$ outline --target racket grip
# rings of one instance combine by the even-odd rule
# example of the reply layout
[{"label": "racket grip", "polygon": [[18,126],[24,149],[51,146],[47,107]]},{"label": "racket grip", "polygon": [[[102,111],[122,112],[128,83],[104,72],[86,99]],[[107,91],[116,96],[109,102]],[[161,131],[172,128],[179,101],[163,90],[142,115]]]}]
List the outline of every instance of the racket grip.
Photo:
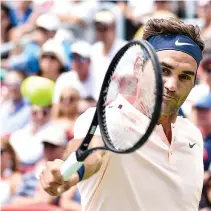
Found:
[{"label": "racket grip", "polygon": [[60,171],[64,181],[68,181],[68,180],[73,174],[77,172],[77,171],[83,164],[83,162],[78,162],[76,157],[76,153],[75,152],[71,154],[63,164],[61,167]]}]

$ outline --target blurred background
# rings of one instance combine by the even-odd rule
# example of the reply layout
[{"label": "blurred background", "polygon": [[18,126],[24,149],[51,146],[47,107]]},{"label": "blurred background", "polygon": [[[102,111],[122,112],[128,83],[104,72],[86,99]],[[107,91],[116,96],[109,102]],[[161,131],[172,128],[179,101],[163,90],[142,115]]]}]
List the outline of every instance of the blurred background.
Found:
[{"label": "blurred background", "polygon": [[[202,197],[199,210],[207,211],[211,209],[211,84],[211,1],[206,0],[190,1],[158,1],[154,0],[140,1],[135,0],[121,1],[88,0],[84,1],[76,0],[33,0],[29,1],[19,0],[1,0],[1,67],[0,78],[1,82],[0,113],[1,161],[0,203],[4,211],[21,211],[25,210],[48,211],[81,211],[80,196],[76,187],[71,189],[59,197],[52,197],[46,194],[40,187],[36,176],[40,171],[44,162],[53,160],[61,157],[66,145],[73,137],[74,120],[88,108],[96,105],[100,89],[105,73],[110,62],[118,50],[129,40],[142,38],[143,26],[150,17],[174,17],[182,20],[187,23],[198,24],[201,29],[201,33],[205,43],[204,57],[199,68],[196,80],[196,84],[181,109],[180,114],[191,120],[201,130],[204,140],[204,166],[205,170]],[[32,75],[36,75],[53,80],[56,84],[51,104],[45,107],[41,107],[31,104],[21,95],[20,87],[24,79]]]}]

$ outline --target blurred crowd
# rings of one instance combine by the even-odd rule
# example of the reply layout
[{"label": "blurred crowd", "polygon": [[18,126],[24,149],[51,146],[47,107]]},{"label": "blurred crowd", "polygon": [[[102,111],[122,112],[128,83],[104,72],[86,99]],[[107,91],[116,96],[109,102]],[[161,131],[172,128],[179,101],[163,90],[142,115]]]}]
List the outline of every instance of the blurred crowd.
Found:
[{"label": "blurred crowd", "polygon": [[[180,114],[192,120],[201,131],[204,139],[204,185],[199,209],[205,211],[211,210],[211,67],[211,1],[206,0],[190,1],[160,1],[152,0],[144,1],[127,0],[129,1],[79,0],[39,0],[23,1],[1,0],[1,69],[0,78],[1,82],[0,113],[1,159],[1,165],[0,204],[2,204],[2,210],[50,210],[77,211],[81,210],[80,197],[76,186],[58,197],[49,196],[41,189],[37,178],[44,162],[53,160],[62,157],[66,145],[73,137],[74,122],[87,108],[95,106],[103,79],[108,66],[116,53],[127,41],[134,39],[141,39],[144,25],[149,18],[158,17],[172,17],[181,19],[185,22],[200,25],[201,33],[206,45],[203,60],[199,68],[196,80],[196,84],[182,108]],[[24,79],[32,75],[36,75],[50,79],[55,82],[55,89],[52,104],[47,107],[32,105],[21,95],[20,87]]]}]

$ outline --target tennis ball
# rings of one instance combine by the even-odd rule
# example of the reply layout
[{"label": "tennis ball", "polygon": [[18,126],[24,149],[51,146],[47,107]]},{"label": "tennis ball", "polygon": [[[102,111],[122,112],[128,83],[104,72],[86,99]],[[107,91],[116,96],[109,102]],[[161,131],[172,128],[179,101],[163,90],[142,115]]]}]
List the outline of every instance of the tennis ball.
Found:
[{"label": "tennis ball", "polygon": [[35,76],[30,76],[23,81],[21,85],[21,92],[22,96],[28,100],[32,105],[35,105],[43,107],[51,105],[54,92],[55,82],[49,79],[43,77]]}]

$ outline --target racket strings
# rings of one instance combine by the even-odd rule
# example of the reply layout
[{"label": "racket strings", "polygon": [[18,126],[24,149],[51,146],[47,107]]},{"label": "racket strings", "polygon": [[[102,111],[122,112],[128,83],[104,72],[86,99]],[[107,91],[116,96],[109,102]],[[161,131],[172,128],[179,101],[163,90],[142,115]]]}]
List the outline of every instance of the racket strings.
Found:
[{"label": "racket strings", "polygon": [[[128,103],[133,106],[148,118],[151,118],[154,111],[154,107],[156,102],[156,77],[152,62],[151,61],[147,51],[139,45],[133,45],[124,52],[124,54],[119,57],[113,65],[113,71],[111,76],[108,81],[109,86],[106,92],[105,101],[107,106],[111,105],[118,100],[118,96],[121,95],[126,101]],[[117,108],[113,109],[108,109],[107,110],[105,106],[104,115],[105,118],[104,123],[105,133],[106,139],[109,145],[116,150],[123,151],[131,148],[139,142],[149,124],[149,123],[142,128],[142,120],[137,117],[132,117],[129,113],[121,111],[122,110]]]}]

